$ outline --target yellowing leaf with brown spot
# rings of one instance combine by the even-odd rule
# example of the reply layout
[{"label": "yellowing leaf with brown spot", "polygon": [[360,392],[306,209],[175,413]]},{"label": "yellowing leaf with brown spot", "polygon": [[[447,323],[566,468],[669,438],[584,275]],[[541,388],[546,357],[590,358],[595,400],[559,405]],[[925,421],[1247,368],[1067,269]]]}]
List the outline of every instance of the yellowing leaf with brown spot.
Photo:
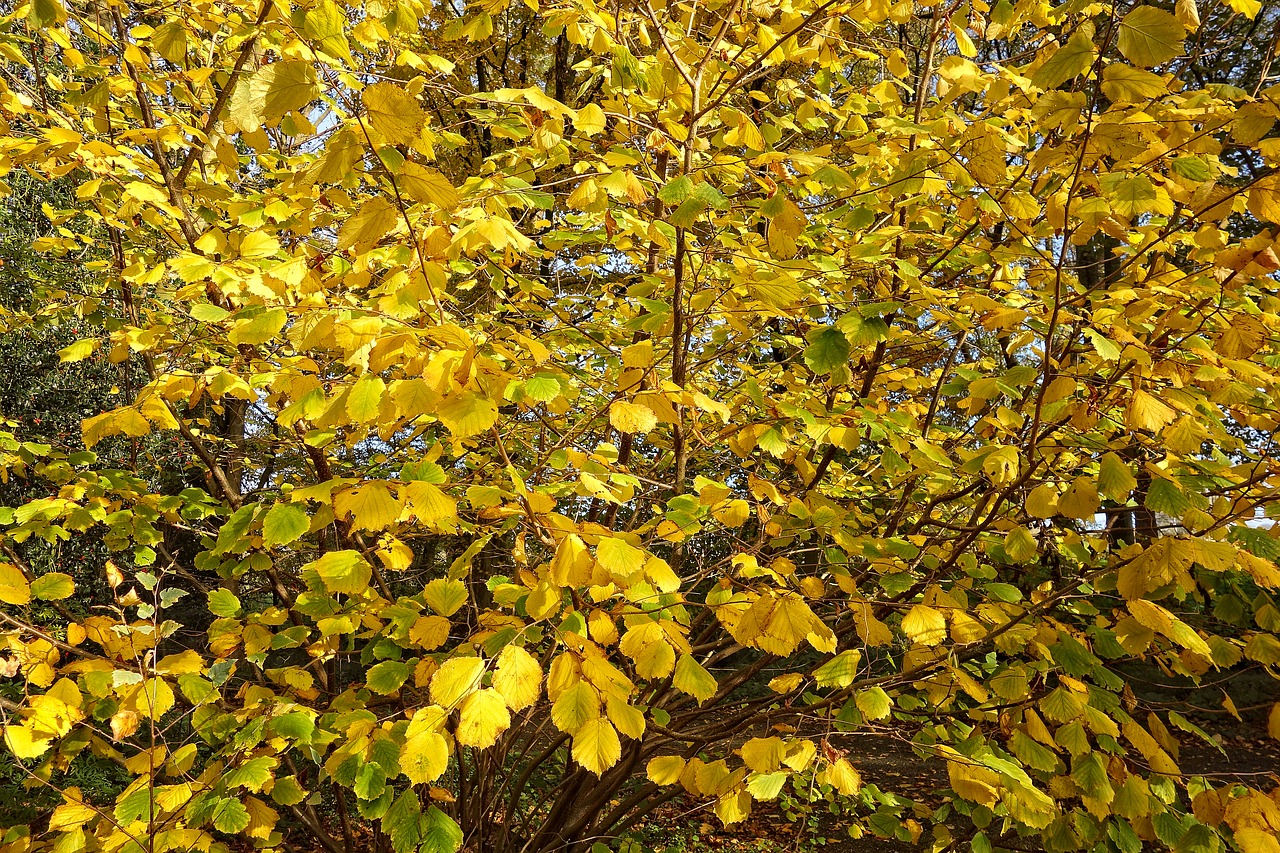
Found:
[{"label": "yellowing leaf with brown spot", "polygon": [[498,414],[497,408],[492,401],[469,391],[463,391],[447,397],[437,406],[436,415],[455,437],[461,439],[489,431],[496,422]]},{"label": "yellowing leaf with brown spot", "polygon": [[500,693],[494,689],[482,689],[468,695],[463,701],[460,710],[459,722],[455,734],[458,743],[463,746],[470,746],[483,749],[493,745],[500,734],[510,726],[510,715],[505,701]]}]

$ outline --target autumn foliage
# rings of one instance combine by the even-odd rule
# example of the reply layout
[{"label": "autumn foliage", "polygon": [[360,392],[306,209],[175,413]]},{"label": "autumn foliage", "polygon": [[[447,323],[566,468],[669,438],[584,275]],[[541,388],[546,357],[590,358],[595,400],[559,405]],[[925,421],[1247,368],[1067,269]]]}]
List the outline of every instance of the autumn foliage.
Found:
[{"label": "autumn foliage", "polygon": [[[1280,665],[1280,545],[1266,515],[1277,509],[1280,384],[1279,91],[1202,68],[1203,45],[1262,13],[1255,0],[1214,5],[856,0],[249,1],[33,0],[1,10],[0,172],[67,188],[67,205],[43,205],[35,251],[75,270],[33,305],[0,311],[0,329],[80,327],[61,360],[120,366],[122,398],[86,413],[80,435],[37,442],[13,411],[0,432],[0,474],[29,492],[0,511],[0,695],[4,758],[47,810],[0,833],[5,853],[156,853],[318,845],[332,852],[581,851],[624,834],[667,799],[688,796],[730,824],[777,799],[847,804],[853,833],[895,835],[943,850],[1280,851],[1280,796],[1274,779],[1225,784],[1180,765],[1180,739],[1213,739],[1214,718],[1130,687],[1133,673],[1160,673],[1189,688]],[[855,735],[895,732],[948,770],[943,807],[914,804],[860,766]],[[82,766],[109,765],[120,782],[107,796],[75,783]],[[75,541],[100,542],[110,560],[58,561]]]}]

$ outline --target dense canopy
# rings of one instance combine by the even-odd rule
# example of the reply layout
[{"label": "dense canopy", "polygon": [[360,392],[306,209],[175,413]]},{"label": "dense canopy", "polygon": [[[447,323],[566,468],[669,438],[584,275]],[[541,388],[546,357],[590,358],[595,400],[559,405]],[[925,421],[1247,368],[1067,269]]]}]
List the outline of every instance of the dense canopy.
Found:
[{"label": "dense canopy", "polygon": [[[37,0],[0,6],[0,161],[21,275],[1,291],[6,387],[55,370],[78,390],[48,412],[51,391],[0,394],[0,689],[6,793],[33,806],[0,831],[5,853],[155,853],[319,845],[330,852],[381,851],[584,851],[627,833],[664,801],[688,796],[729,825],[777,799],[838,811],[848,832],[914,841],[930,849],[1280,853],[1278,780],[1224,781],[1180,764],[1180,739],[1213,739],[1248,679],[1274,697],[1280,642],[1278,513],[1280,87],[1269,88],[1278,9],[1250,0],[1198,5],[987,0],[448,0]],[[859,766],[859,733],[903,737],[948,770],[942,806],[923,803]],[[1226,689],[1216,715],[1181,700],[1200,683]],[[1280,706],[1254,700],[1254,717],[1280,738]]]}]

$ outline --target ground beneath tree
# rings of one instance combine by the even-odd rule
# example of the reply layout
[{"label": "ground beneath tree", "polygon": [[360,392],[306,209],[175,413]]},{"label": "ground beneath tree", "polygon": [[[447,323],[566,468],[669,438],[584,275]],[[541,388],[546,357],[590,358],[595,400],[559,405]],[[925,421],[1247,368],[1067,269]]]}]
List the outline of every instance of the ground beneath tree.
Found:
[{"label": "ground beneath tree", "polygon": [[[723,850],[738,853],[778,853],[792,850],[803,853],[820,849],[827,853],[894,853],[921,849],[913,843],[870,836],[851,838],[848,831],[855,822],[849,817],[825,814],[810,822],[790,817],[779,803],[757,804],[749,820],[727,828],[720,825],[709,804],[684,796],[664,806],[647,820],[641,830],[646,846],[660,853],[698,853]],[[910,744],[886,735],[857,733],[840,736],[838,747],[849,750],[849,757],[859,769],[866,783],[911,799],[931,809],[943,805],[945,799],[941,792],[948,784],[944,762],[917,754]],[[1235,780],[1267,790],[1280,783],[1280,743],[1251,725],[1242,725],[1224,735],[1221,751],[1197,739],[1183,737],[1178,764],[1187,776],[1206,776],[1219,785]]]}]

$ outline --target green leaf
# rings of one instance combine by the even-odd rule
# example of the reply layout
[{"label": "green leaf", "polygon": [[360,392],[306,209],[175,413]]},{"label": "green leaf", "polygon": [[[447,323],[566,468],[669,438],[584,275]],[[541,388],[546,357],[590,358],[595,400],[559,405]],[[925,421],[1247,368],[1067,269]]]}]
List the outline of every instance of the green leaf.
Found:
[{"label": "green leaf", "polygon": [[1127,501],[1132,491],[1137,485],[1137,481],[1132,472],[1130,466],[1114,453],[1106,453],[1099,462],[1098,489],[1103,495],[1117,502],[1123,502]]},{"label": "green leaf", "polygon": [[669,214],[668,219],[671,225],[680,228],[690,228],[696,223],[698,218],[707,207],[706,202],[699,198],[691,197],[681,202],[677,208]]},{"label": "green leaf", "polygon": [[229,789],[240,787],[244,787],[252,791],[261,791],[271,779],[277,763],[276,759],[269,756],[260,756],[248,760],[226,773],[222,778],[222,783]]},{"label": "green leaf", "polygon": [[854,649],[843,651],[814,670],[813,675],[819,687],[846,687],[852,684],[856,678],[861,656],[861,651]]},{"label": "green leaf", "polygon": [[1136,65],[1147,68],[1172,59],[1183,52],[1185,32],[1183,25],[1173,14],[1153,5],[1139,5],[1127,14],[1120,23],[1118,46],[1125,58]]},{"label": "green leaf", "polygon": [[1154,478],[1149,487],[1144,502],[1145,506],[1153,511],[1165,514],[1175,518],[1181,518],[1183,514],[1193,506],[1191,499],[1175,482],[1164,478]]},{"label": "green leaf", "polygon": [[41,28],[66,23],[68,16],[67,10],[60,0],[33,0],[28,13],[28,20],[35,28]]},{"label": "green leaf", "polygon": [[425,816],[422,834],[421,853],[456,853],[462,843],[462,833],[458,823],[432,805]]},{"label": "green leaf", "polygon": [[388,835],[394,853],[409,853],[416,850],[423,840],[423,823],[420,808],[420,802],[416,793],[411,788],[405,790],[395,801],[382,818],[383,831]]},{"label": "green leaf", "polygon": [[30,592],[33,597],[43,600],[62,600],[70,597],[75,592],[75,585],[71,575],[59,572],[52,572],[42,575],[31,582]]},{"label": "green leaf", "polygon": [[310,525],[310,519],[302,505],[289,503],[277,503],[266,514],[263,521],[263,544],[268,548],[291,543],[307,532]]},{"label": "green leaf", "polygon": [[834,370],[847,364],[851,351],[849,341],[843,332],[834,326],[827,326],[812,330],[805,336],[810,343],[805,349],[803,355],[806,364],[814,373],[822,375],[829,374]]},{"label": "green leaf", "polygon": [[228,340],[234,344],[258,345],[267,342],[276,336],[284,326],[287,320],[287,314],[284,309],[274,308],[262,312],[251,318],[240,322],[228,335]]},{"label": "green leaf", "polygon": [[1053,89],[1088,70],[1096,59],[1096,50],[1092,39],[1085,32],[1077,31],[1066,44],[1059,47],[1036,71],[1031,78],[1032,84],[1043,90]]},{"label": "green leaf", "polygon": [[329,552],[303,568],[315,570],[329,592],[340,593],[357,594],[367,589],[372,576],[371,568],[358,551],[350,550]]},{"label": "green leaf", "polygon": [[236,595],[226,588],[211,589],[208,595],[208,604],[210,612],[217,617],[232,618],[238,616],[241,609],[241,603]]},{"label": "green leaf", "polygon": [[695,697],[700,705],[715,696],[718,690],[718,686],[714,677],[689,654],[682,654],[676,665],[672,684],[679,690]]},{"label": "green leaf", "polygon": [[310,740],[316,729],[315,722],[309,714],[303,711],[293,711],[270,719],[268,726],[268,731],[277,736],[305,742]]},{"label": "green leaf", "polygon": [[384,661],[371,667],[366,676],[366,683],[369,688],[379,694],[388,695],[396,692],[413,672],[410,663],[395,661]]},{"label": "green leaf", "polygon": [[880,720],[888,717],[891,713],[892,699],[885,690],[878,686],[858,693],[855,699],[856,706],[867,720]]},{"label": "green leaf", "polygon": [[341,8],[329,0],[325,0],[306,13],[304,21],[304,32],[309,38],[318,43],[321,49],[334,58],[351,60],[349,43],[345,34],[347,23],[346,15]]},{"label": "green leaf", "polygon": [[679,204],[692,196],[694,188],[693,181],[687,175],[682,175],[667,182],[658,193],[658,199],[667,204]]}]

